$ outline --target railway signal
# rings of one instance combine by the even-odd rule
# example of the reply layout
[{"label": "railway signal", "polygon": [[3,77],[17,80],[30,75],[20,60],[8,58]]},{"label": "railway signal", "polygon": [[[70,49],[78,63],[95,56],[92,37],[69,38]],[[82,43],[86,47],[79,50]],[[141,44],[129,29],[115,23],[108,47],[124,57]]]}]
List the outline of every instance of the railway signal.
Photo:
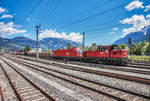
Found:
[{"label": "railway signal", "polygon": [[132,39],[130,38],[128,39],[129,43],[130,51],[130,55],[133,55],[132,43]]}]

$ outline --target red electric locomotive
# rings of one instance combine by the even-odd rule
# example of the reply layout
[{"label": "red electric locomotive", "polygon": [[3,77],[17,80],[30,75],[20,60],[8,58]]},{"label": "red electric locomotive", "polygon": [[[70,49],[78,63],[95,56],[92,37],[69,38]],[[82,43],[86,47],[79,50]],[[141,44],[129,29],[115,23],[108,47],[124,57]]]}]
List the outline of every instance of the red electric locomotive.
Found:
[{"label": "red electric locomotive", "polygon": [[117,45],[112,45],[110,46],[98,46],[97,50],[95,51],[89,51],[81,52],[83,51],[79,48],[66,49],[62,49],[54,50],[53,55],[54,58],[65,59],[70,59],[74,60],[72,59],[87,61],[92,61],[101,62],[107,64],[112,64],[123,65],[127,63],[128,51],[129,50],[123,49],[117,49]]},{"label": "red electric locomotive", "polygon": [[81,49],[79,48],[73,48],[71,49],[62,49],[54,50],[53,53],[53,57],[62,59],[63,57],[63,59],[65,58],[69,59],[67,58],[74,59],[78,59],[83,57],[83,53]]},{"label": "red electric locomotive", "polygon": [[96,51],[86,51],[84,52],[84,56],[85,60],[91,60],[99,62],[102,62],[106,64],[116,64],[123,65],[127,63],[128,51],[129,50],[123,49],[125,50],[121,49],[117,49],[117,45],[113,45],[109,46],[98,46],[98,47]]},{"label": "red electric locomotive", "polygon": [[[125,65],[127,63],[128,51],[129,50],[123,49],[117,49],[117,45],[112,45],[110,46],[98,46],[96,51],[84,51],[83,53],[82,49],[78,48],[66,49],[58,49],[53,51],[53,54],[52,54],[48,52],[43,52],[39,54],[40,57],[45,58],[52,58],[50,57],[60,59],[78,60],[92,62],[92,61],[97,62],[105,63],[106,64],[110,64]],[[31,54],[31,56],[35,56],[37,54],[33,53],[28,53],[29,57]]]}]

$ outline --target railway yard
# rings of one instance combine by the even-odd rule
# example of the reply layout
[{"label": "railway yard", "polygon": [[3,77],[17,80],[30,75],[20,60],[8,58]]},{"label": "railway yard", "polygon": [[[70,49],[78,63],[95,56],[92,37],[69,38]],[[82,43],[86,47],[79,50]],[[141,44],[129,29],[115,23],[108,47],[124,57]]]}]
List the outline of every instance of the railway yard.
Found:
[{"label": "railway yard", "polygon": [[33,57],[30,57],[18,55],[11,55],[7,54],[0,57],[0,101],[150,101],[150,68],[149,64],[143,65],[145,64],[130,64],[126,66],[121,66],[107,65],[92,63],[88,63],[73,61],[68,61],[48,59],[37,59]]}]

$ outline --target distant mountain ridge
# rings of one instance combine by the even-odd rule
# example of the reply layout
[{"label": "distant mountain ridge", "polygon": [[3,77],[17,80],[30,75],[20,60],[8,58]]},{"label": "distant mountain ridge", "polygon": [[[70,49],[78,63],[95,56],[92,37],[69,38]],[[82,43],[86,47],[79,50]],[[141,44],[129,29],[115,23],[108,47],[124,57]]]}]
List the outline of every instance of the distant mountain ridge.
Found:
[{"label": "distant mountain ridge", "polygon": [[[30,46],[28,47],[35,48],[36,46],[36,41],[25,37],[16,37],[11,39],[5,38],[0,37],[0,46],[4,46],[11,49],[24,49],[25,46]],[[77,42],[76,42],[69,40],[58,38],[45,38],[39,41],[39,48],[44,49],[42,50],[50,49],[55,50],[53,49],[65,48],[67,44],[67,43],[71,43],[73,47],[77,47],[81,46],[81,43]]]},{"label": "distant mountain ridge", "polygon": [[123,43],[128,44],[128,39],[131,38],[132,40],[132,42],[138,43],[142,41],[148,41],[149,40],[150,30],[150,26],[143,28],[142,31],[131,33],[122,38],[119,39],[114,42],[113,44],[122,44]]}]

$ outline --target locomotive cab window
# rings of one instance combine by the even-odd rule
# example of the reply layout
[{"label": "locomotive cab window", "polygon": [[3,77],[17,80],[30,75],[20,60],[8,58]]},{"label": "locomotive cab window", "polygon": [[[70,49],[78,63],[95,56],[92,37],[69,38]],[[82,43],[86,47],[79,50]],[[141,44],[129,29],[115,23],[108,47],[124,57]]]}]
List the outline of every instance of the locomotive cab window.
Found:
[{"label": "locomotive cab window", "polygon": [[108,53],[108,48],[105,48],[106,53]]},{"label": "locomotive cab window", "polygon": [[104,51],[106,49],[104,48],[100,48],[100,51]]},{"label": "locomotive cab window", "polygon": [[78,50],[76,51],[80,54],[82,54],[82,50]]}]

